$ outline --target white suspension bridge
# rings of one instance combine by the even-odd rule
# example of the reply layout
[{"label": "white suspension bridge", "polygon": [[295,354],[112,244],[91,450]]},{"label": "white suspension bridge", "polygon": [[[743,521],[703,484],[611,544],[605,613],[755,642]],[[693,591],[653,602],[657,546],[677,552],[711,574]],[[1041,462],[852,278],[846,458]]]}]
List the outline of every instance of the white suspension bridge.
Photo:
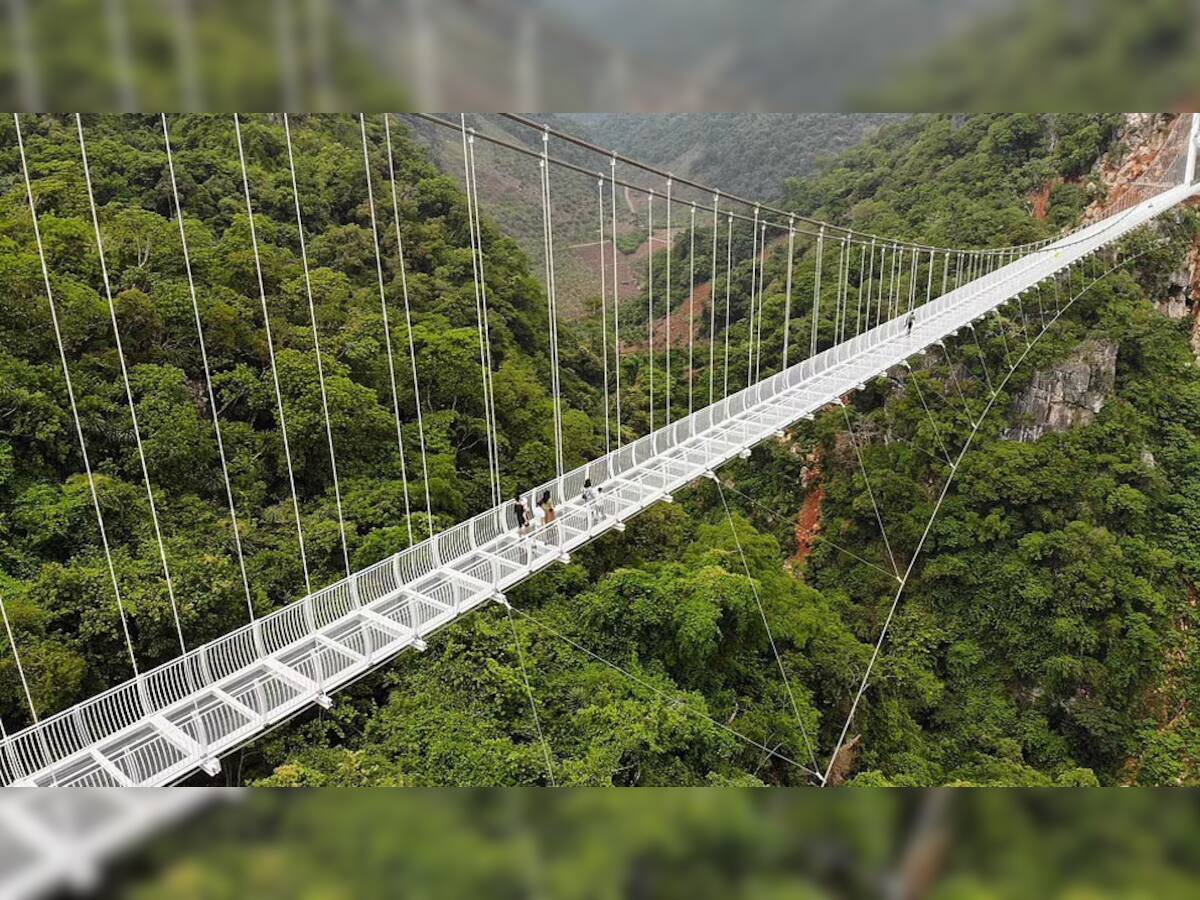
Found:
[{"label": "white suspension bridge", "polygon": [[[766,250],[768,225],[788,236],[787,303],[780,370],[764,377],[761,341],[764,261],[751,285],[749,316],[751,384],[729,392],[728,319],[725,326],[724,375],[718,375],[717,296],[709,305],[709,400],[723,379],[721,398],[694,409],[691,376],[696,324],[689,320],[687,414],[665,408],[666,423],[627,443],[623,441],[619,365],[608,372],[610,350],[619,362],[620,325],[604,323],[606,454],[568,472],[563,467],[550,169],[574,169],[597,179],[602,247],[606,223],[605,194],[610,194],[613,279],[601,288],[604,314],[617,318],[615,196],[618,164],[658,175],[654,168],[610,154],[610,170],[599,174],[549,156],[549,142],[575,139],[544,129],[541,152],[505,144],[540,161],[556,436],[556,476],[531,493],[549,492],[559,511],[553,522],[527,532],[514,527],[512,509],[499,490],[499,452],[489,433],[492,508],[364,569],[351,572],[344,542],[347,576],[262,617],[255,617],[216,640],[189,648],[176,614],[181,654],[164,664],[140,671],[115,574],[111,578],[134,674],[129,680],[69,708],[41,717],[26,683],[31,724],[0,739],[0,776],[6,784],[33,786],[171,785],[199,770],[216,775],[222,757],[313,704],[329,705],[331,693],[391,661],[404,650],[423,650],[431,633],[485,603],[499,603],[514,613],[505,596],[509,589],[635,516],[736,457],[861,388],[865,383],[975,324],[1047,283],[1068,288],[1066,305],[1055,303],[1051,323],[1070,305],[1074,279],[1085,261],[1195,194],[1196,116],[1179,118],[1173,136],[1175,155],[1101,220],[1048,242],[982,251],[940,248],[880,238],[734,198],[668,175],[664,200],[669,229],[672,206],[682,202],[691,219],[693,247],[697,211],[713,217],[712,287],[717,286],[719,224],[731,235],[735,218],[753,223],[756,248]],[[435,120],[462,133],[487,423],[494,429],[485,263],[474,164],[475,134],[465,124]],[[792,362],[788,334],[793,300],[792,255],[797,233],[816,238],[818,267],[811,294],[813,328],[803,360]],[[22,140],[21,163],[51,310],[55,309],[52,282],[37,227],[36,203]],[[874,272],[878,252],[880,281],[861,278],[852,304],[848,256],[855,247]],[[134,429],[168,588],[170,576],[135,414]],[[76,120],[100,260],[105,260],[81,120]],[[710,207],[671,198],[672,183],[714,193]],[[822,302],[833,305],[832,341],[816,329]],[[239,126],[235,118],[247,211],[254,213]],[[825,780],[810,745],[808,763],[789,760],[820,782]],[[0,609],[23,684],[20,653],[0,597]],[[295,212],[303,242],[302,205],[292,165]],[[270,322],[260,264],[257,278],[270,342]],[[837,277],[822,279],[820,265],[836,257]],[[277,379],[274,387],[286,450],[287,430]],[[162,118],[172,184],[175,178],[166,116]],[[885,252],[891,251],[892,285],[884,288]],[[186,261],[187,248],[177,191],[174,199]],[[896,274],[911,265],[904,297]],[[604,490],[584,501],[586,481]],[[908,574],[896,568],[897,600]],[[70,391],[69,367],[59,338],[61,361]],[[293,482],[292,499],[298,529],[302,525]],[[374,195],[370,206],[380,262]],[[112,297],[106,268],[102,275],[110,310]],[[81,428],[78,433],[85,466],[88,458]],[[652,305],[648,321],[652,343],[655,318]],[[225,473],[231,517],[237,517]],[[389,339],[389,371],[397,384]]]}]

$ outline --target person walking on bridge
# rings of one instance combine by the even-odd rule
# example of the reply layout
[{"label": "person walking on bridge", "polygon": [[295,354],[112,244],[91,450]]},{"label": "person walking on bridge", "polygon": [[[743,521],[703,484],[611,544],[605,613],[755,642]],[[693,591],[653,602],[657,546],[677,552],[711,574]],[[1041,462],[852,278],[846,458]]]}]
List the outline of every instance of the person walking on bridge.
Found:
[{"label": "person walking on bridge", "polygon": [[522,498],[519,489],[513,497],[512,511],[516,524],[518,534],[525,534],[527,530],[527,526],[529,519],[528,511]]}]

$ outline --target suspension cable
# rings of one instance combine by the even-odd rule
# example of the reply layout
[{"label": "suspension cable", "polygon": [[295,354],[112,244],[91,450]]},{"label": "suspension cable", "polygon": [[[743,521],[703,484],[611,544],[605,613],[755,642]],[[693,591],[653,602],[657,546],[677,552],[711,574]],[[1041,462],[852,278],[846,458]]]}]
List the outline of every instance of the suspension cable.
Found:
[{"label": "suspension cable", "polygon": [[621,369],[622,359],[619,326],[619,281],[617,265],[617,230],[615,156],[610,160],[610,204],[612,247],[613,316],[614,320],[614,364],[615,386],[615,419],[616,443],[619,450],[622,445],[621,384]]},{"label": "suspension cable", "polygon": [[80,418],[54,299],[36,208],[18,113],[13,113],[23,174],[40,265],[54,332],[74,424],[100,534],[102,546],[115,598],[124,639],[135,678],[138,684],[141,702],[148,707],[148,703],[134,650],[126,612],[113,561],[105,524]]},{"label": "suspension cable", "polygon": [[502,502],[500,483],[499,454],[499,437],[495,405],[492,350],[490,334],[489,313],[480,209],[479,203],[474,149],[475,143],[475,132],[473,128],[468,132],[468,149],[470,161],[470,189],[472,196],[474,212],[475,243],[479,260],[480,292],[484,344],[486,364],[485,368],[487,409],[492,435],[494,477],[496,506],[500,506]]},{"label": "suspension cable", "polygon": [[392,144],[390,132],[390,114],[384,113],[384,122],[389,172],[390,189],[397,244],[397,256],[400,275],[410,364],[414,395],[414,404],[417,423],[427,521],[428,535],[432,536],[434,531],[421,397],[417,367],[404,253]]},{"label": "suspension cable", "polygon": [[766,307],[767,293],[767,224],[762,224],[761,229],[758,233],[758,247],[762,253],[762,259],[758,261],[758,325],[755,331],[755,342],[759,345],[754,355],[754,378],[756,382],[762,371],[762,327],[763,311]]},{"label": "suspension cable", "polygon": [[[333,484],[337,517],[345,570],[348,578],[351,574],[348,546],[329,406],[319,339],[319,330],[315,308],[298,188],[298,184],[288,114],[284,113],[283,120],[301,256],[306,292],[313,335],[314,350]],[[407,522],[407,491],[405,491],[405,505]]]},{"label": "suspension cable", "polygon": [[494,451],[488,399],[487,356],[484,333],[480,291],[479,257],[475,241],[473,198],[471,188],[471,169],[468,148],[467,128],[465,124],[465,114],[460,114],[461,137],[464,168],[464,181],[467,205],[467,220],[472,269],[473,287],[478,341],[485,426],[485,441],[489,479],[490,495],[493,507],[500,505],[497,496],[497,485],[493,461]]},{"label": "suspension cable", "polygon": [[839,242],[838,265],[835,298],[834,344],[839,343],[843,340],[843,329],[842,325],[845,281],[844,272],[846,253],[846,239],[844,236]]},{"label": "suspension cable", "polygon": [[729,360],[730,338],[730,290],[732,275],[732,234],[733,216],[727,216],[727,258],[725,292],[725,317],[724,340],[724,376],[723,397],[727,397],[729,392]]},{"label": "suspension cable", "polygon": [[[872,244],[869,249],[864,245],[863,252],[867,257],[866,261],[860,260],[860,277],[859,294],[857,299],[856,332],[860,333],[870,328],[870,311],[872,286],[874,277],[874,245]],[[864,285],[866,302],[865,307],[865,322],[859,321],[860,317],[864,312]],[[865,272],[865,284],[863,278]]]},{"label": "suspension cable", "polygon": [[711,270],[709,298],[710,316],[709,344],[708,387],[708,404],[715,402],[715,362],[716,332],[717,272],[718,234],[719,225],[718,218],[719,194],[713,194],[713,216]]},{"label": "suspension cable", "polygon": [[882,518],[881,512],[875,497],[858,442],[855,437],[854,430],[850,420],[846,405],[842,400],[836,401],[842,410],[846,421],[848,434],[856,456],[881,533],[895,577],[899,578],[899,570]]},{"label": "suspension cable", "polygon": [[[604,404],[605,450],[606,457],[611,451],[610,441],[611,437],[609,382],[608,336],[607,327],[607,293],[604,226],[605,228],[604,205],[604,177],[601,171],[598,180],[599,236],[599,252],[601,287],[600,297],[603,383]],[[614,270],[614,281],[618,276]]]},{"label": "suspension cable", "polygon": [[653,432],[655,428],[654,377],[655,368],[654,327],[654,313],[653,292],[654,288],[653,271],[654,247],[653,215],[655,192],[651,188],[648,204],[647,268],[648,324],[648,354],[649,376],[648,390],[649,396],[649,431]]},{"label": "suspension cable", "polygon": [[547,282],[547,303],[554,431],[554,450],[556,477],[562,480],[563,470],[561,408],[557,338],[557,321],[555,305],[555,274],[553,241],[552,208],[550,192],[548,156],[548,134],[543,134],[543,154],[539,165],[542,188],[544,241]]},{"label": "suspension cable", "polygon": [[[564,131],[555,129],[544,123],[540,123],[519,114],[511,113],[499,113],[503,117],[536,131],[545,131],[566,142],[601,155],[612,157],[652,175],[669,178],[671,174],[651,165],[608,149]],[[861,240],[875,238],[879,236],[828,223],[814,218],[797,215],[799,220],[816,228],[828,228]],[[785,210],[732,194],[726,193],[728,199],[748,207],[759,205],[765,210],[779,216],[788,217],[794,215],[793,211]],[[684,178],[676,177],[678,183],[706,193],[713,193],[713,187]],[[1031,242],[1010,248],[1024,250],[1036,248],[1041,242]],[[912,242],[904,242],[909,245],[921,249],[934,249],[929,246]],[[439,121],[437,117],[424,115],[423,118]],[[444,125],[446,120],[440,120]]]},{"label": "suspension cable", "polygon": [[[46,767],[49,771],[54,786],[58,786],[57,776],[52,768],[52,756],[44,730],[39,727],[40,722],[37,710],[29,686],[18,648],[6,609],[6,603],[0,594],[0,613],[12,652],[34,727],[39,739],[45,760]],[[7,744],[7,733],[3,735]]]},{"label": "suspension cable", "polygon": [[756,274],[759,262],[758,248],[759,228],[759,209],[755,207],[755,217],[752,232],[752,250],[750,258],[751,262],[749,300],[747,324],[747,345],[748,349],[747,366],[747,388],[754,383],[754,338],[755,330]]},{"label": "suspension cable", "polygon": [[789,342],[791,311],[793,272],[795,235],[794,218],[789,221],[786,280],[785,289],[785,306],[783,344],[783,369],[787,370],[789,363]]},{"label": "suspension cable", "polygon": [[305,548],[299,503],[297,494],[281,390],[271,332],[265,285],[255,227],[241,132],[239,115],[234,113],[235,132],[257,277],[271,367],[274,390],[279,416],[280,426],[295,519],[299,541],[299,552],[307,594],[311,594],[312,590]]},{"label": "suspension cable", "polygon": [[[947,495],[956,473],[987,415],[994,407],[1000,394],[999,390],[992,395],[978,419],[973,422],[971,431],[953,463],[903,575],[897,574],[898,585],[882,628],[830,757],[821,784],[826,784],[867,687],[888,631],[897,611],[900,599]],[[1050,322],[1048,326],[1053,326],[1067,309],[1089,289],[1112,272],[1136,260],[1150,251],[1142,252],[1113,265],[1093,280],[1091,284],[1083,285],[1078,293],[1069,297],[1066,305]],[[1022,361],[1032,352],[1032,346],[1047,333],[1048,327],[1039,332],[1001,382],[1001,391]]]},{"label": "suspension cable", "polygon": [[824,229],[822,228],[818,236],[816,247],[813,304],[812,322],[810,348],[810,356],[815,356],[817,352],[818,340],[818,326],[819,318],[822,269],[824,242]]},{"label": "suspension cable", "polygon": [[481,242],[481,231],[477,229],[478,212],[474,173],[474,132],[469,133],[465,123],[465,113],[460,115],[469,240],[472,260],[473,281],[479,346],[485,427],[485,435],[492,506],[497,508],[502,502],[499,480],[498,455],[498,436],[493,419],[494,405],[491,398],[491,353],[486,301],[486,293]]},{"label": "suspension cable", "polygon": [[738,731],[728,724],[685,702],[683,698],[677,695],[672,695],[648,681],[635,675],[627,669],[596,653],[534,616],[514,607],[515,612],[552,636],[556,637],[586,656],[622,675],[631,682],[649,690],[681,711],[696,715],[772,758],[777,759],[807,774],[820,779],[821,773]]},{"label": "suspension cable", "polygon": [[542,750],[548,776],[551,786],[557,786],[552,762],[552,758],[548,743],[542,728],[529,676],[519,635],[511,605],[506,604],[506,611],[513,637],[519,664],[535,728]]},{"label": "suspension cable", "polygon": [[211,414],[230,516],[235,550],[250,619],[255,620],[253,602],[247,572],[225,448],[219,421],[218,407],[203,330],[185,230],[183,216],[177,183],[166,115],[161,115],[172,193],[180,235],[183,257],[205,380],[208,401]]},{"label": "suspension cable", "polygon": [[187,652],[169,566],[140,430],[132,388],[120,334],[106,261],[91,178],[81,115],[75,115],[80,148],[82,164],[101,272],[123,383],[132,421],[134,438],[147,495],[150,514],[181,653]]},{"label": "suspension cable", "polygon": [[672,179],[668,177],[666,188],[666,229],[667,237],[665,305],[666,310],[665,322],[665,416],[667,425],[671,424],[671,396],[672,392],[671,361],[671,261],[673,250],[672,213]]},{"label": "suspension cable", "polygon": [[694,377],[695,302],[695,238],[697,205],[693,200],[691,207],[689,238],[689,332],[688,355],[688,415],[692,414],[694,407],[693,399]]},{"label": "suspension cable", "polygon": [[742,563],[746,578],[753,595],[773,654],[786,690],[794,715],[800,727],[804,743],[814,769],[819,769],[814,750],[795,698],[793,690],[767,618],[763,604],[758,592],[756,582],[752,575],[743,549],[719,478],[714,474],[714,479],[727,519],[728,524]]}]

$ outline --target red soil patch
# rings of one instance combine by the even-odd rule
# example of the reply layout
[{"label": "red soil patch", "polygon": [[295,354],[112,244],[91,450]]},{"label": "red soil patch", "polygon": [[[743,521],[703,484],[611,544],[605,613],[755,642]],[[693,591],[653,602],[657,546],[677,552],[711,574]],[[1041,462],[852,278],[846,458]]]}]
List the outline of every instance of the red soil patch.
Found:
[{"label": "red soil patch", "polygon": [[821,516],[824,496],[824,489],[820,482],[821,470],[819,451],[814,450],[809,459],[810,464],[804,476],[804,485],[809,488],[795,522],[794,531],[796,542],[796,551],[789,561],[790,565],[802,565],[811,554],[822,530]]},{"label": "red soil patch", "polygon": [[1051,193],[1055,183],[1054,179],[1046,182],[1042,187],[1030,194],[1028,198],[1031,204],[1033,218],[1040,220],[1046,220]]},{"label": "red soil patch", "polygon": [[[694,293],[672,310],[671,345],[673,349],[687,348],[689,338],[688,319],[693,315],[699,330],[699,323],[703,322],[711,297],[712,283],[706,280],[697,284]],[[656,352],[665,351],[667,346],[666,314],[655,320],[654,331],[654,348]],[[645,353],[648,345],[647,340],[622,345],[622,355],[626,356]],[[758,253],[758,259],[762,260],[768,250],[777,245],[786,243],[786,237],[780,237],[771,241]],[[645,241],[633,256],[644,260],[647,245]]]}]

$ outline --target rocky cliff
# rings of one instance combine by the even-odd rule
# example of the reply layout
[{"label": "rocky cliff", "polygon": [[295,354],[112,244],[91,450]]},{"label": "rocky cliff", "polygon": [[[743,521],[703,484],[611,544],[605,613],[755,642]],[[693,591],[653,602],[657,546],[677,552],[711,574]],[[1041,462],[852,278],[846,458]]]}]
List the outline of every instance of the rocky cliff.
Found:
[{"label": "rocky cliff", "polygon": [[1087,340],[1080,344],[1068,358],[1053,366],[1036,372],[1029,386],[1016,397],[1011,413],[1012,427],[1005,433],[1005,437],[1021,441],[1032,441],[1049,432],[1061,432],[1091,422],[1114,393],[1118,344],[1104,340]]}]

